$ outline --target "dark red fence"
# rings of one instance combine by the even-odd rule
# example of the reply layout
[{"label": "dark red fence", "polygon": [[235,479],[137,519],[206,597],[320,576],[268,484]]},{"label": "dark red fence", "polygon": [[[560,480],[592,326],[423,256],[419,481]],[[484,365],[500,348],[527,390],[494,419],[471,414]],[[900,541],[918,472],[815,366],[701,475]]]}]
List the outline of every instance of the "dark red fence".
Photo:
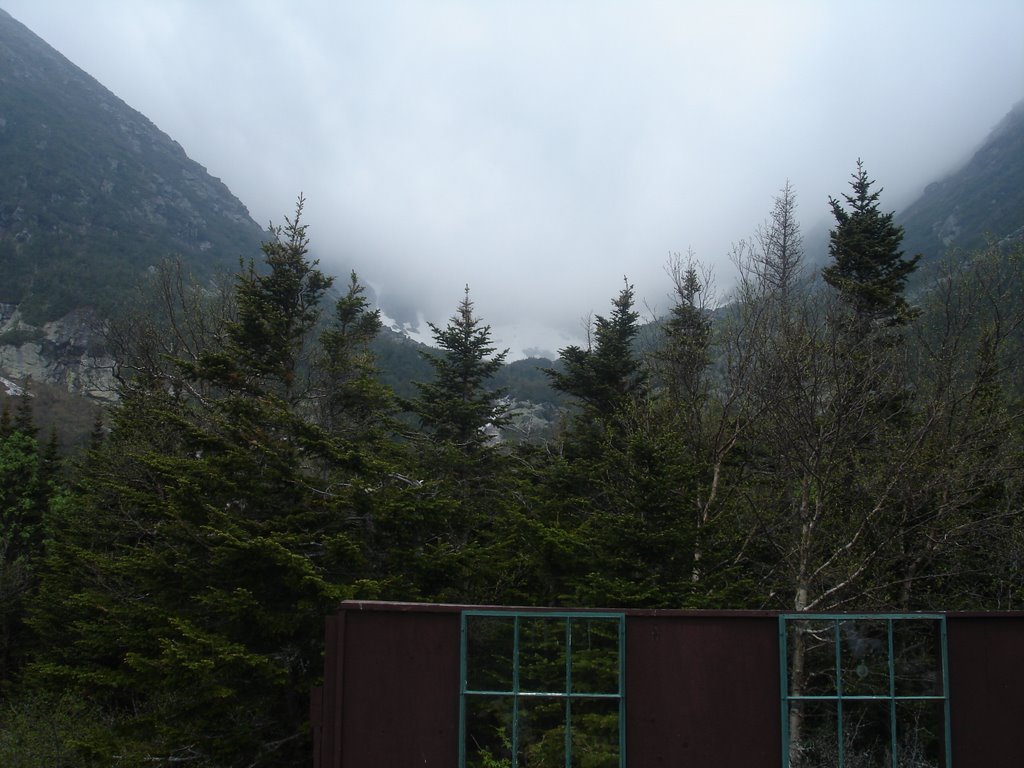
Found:
[{"label": "dark red fence", "polygon": [[[627,610],[625,654],[626,764],[632,768],[671,766],[730,768],[777,768],[782,764],[781,697],[778,614],[769,612]],[[312,710],[316,768],[392,768],[399,765],[457,768],[459,755],[460,637],[461,606],[362,602],[347,602],[328,620],[324,686],[314,691]],[[952,764],[958,768],[1018,768],[1024,765],[1024,614],[947,613],[950,716]]]},{"label": "dark red fence", "polygon": [[951,728],[953,765],[957,768],[1021,768],[1024,764],[1024,614],[951,613],[947,615]]}]

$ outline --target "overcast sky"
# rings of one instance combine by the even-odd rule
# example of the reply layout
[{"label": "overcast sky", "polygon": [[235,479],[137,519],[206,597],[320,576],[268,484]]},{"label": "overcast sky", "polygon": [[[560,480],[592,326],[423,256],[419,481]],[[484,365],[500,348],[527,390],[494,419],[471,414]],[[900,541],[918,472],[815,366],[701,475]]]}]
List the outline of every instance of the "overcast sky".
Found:
[{"label": "overcast sky", "polygon": [[727,252],[765,218],[787,178],[795,188],[805,232],[826,221],[828,196],[844,193],[858,156],[885,191],[882,206],[896,210],[967,157],[1024,93],[1024,3],[1019,0],[742,1],[455,0],[0,0],[0,6],[150,119],[232,189],[260,223],[281,222],[302,191],[314,250],[331,271],[355,270],[376,289],[388,314],[409,318],[414,309],[443,326],[469,284],[478,312],[513,353],[551,351],[581,338],[583,317],[607,311],[627,275],[645,306],[665,310],[670,288],[664,269],[669,253],[692,250],[714,266],[720,292],[734,279]]}]

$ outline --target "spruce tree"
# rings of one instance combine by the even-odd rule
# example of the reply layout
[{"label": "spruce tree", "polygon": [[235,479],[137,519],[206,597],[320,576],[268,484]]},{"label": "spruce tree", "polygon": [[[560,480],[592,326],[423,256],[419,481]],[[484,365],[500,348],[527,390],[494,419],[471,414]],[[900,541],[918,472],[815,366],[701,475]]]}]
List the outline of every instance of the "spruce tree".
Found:
[{"label": "spruce tree", "polygon": [[54,434],[44,447],[37,440],[30,396],[22,395],[15,421],[0,422],[0,696],[4,693],[35,644],[26,625],[27,610],[39,582],[39,572],[44,553],[44,543],[47,538],[46,515],[51,501],[58,492],[60,463]]},{"label": "spruce tree", "polygon": [[840,297],[853,313],[853,324],[858,335],[865,335],[875,328],[885,328],[904,324],[914,315],[904,296],[905,282],[915,269],[920,256],[904,259],[900,246],[903,236],[902,228],[893,223],[893,212],[881,213],[878,202],[882,189],[872,190],[874,181],[869,178],[859,158],[851,185],[853,193],[843,195],[847,207],[832,197],[829,201],[836,224],[830,234],[829,252],[833,262],[822,271],[825,281],[839,292]]},{"label": "spruce tree", "polygon": [[640,359],[633,349],[634,342],[639,332],[639,314],[634,308],[634,288],[626,281],[623,289],[613,301],[613,309],[609,316],[596,315],[593,324],[591,342],[586,349],[573,345],[560,350],[563,370],[544,369],[554,388],[575,398],[581,410],[575,422],[576,438],[583,444],[596,437],[635,397],[644,393],[646,378]]},{"label": "spruce tree", "polygon": [[[211,358],[212,367],[206,373],[224,384],[258,392],[273,393],[292,403],[309,393],[298,381],[309,372],[309,359],[313,338],[312,331],[320,319],[322,298],[334,281],[317,268],[317,261],[308,258],[309,242],[306,225],[300,221],[305,199],[299,197],[293,219],[286,218],[286,226],[273,228],[273,237],[262,246],[266,271],[258,271],[252,260],[236,282],[237,320],[228,326],[228,357]],[[231,362],[226,370],[220,370],[225,362]],[[224,374],[234,377],[225,380]]]},{"label": "spruce tree", "polygon": [[320,335],[320,353],[316,361],[318,389],[316,396],[320,406],[320,422],[330,433],[360,439],[382,434],[390,424],[389,416],[395,407],[390,390],[378,382],[376,361],[370,346],[382,328],[379,310],[372,310],[354,270],[345,294],[339,297],[335,305],[334,323]]},{"label": "spruce tree", "polygon": [[495,354],[496,348],[491,340],[491,328],[474,315],[474,306],[466,285],[464,298],[444,329],[429,324],[436,344],[442,351],[441,355],[424,353],[434,372],[434,379],[429,382],[417,382],[418,397],[409,404],[423,427],[438,442],[448,442],[470,449],[483,445],[490,439],[484,430],[490,425],[498,428],[508,422],[507,408],[501,401],[502,392],[489,388],[487,383],[504,363],[508,350]]},{"label": "spruce tree", "polygon": [[7,435],[0,435],[0,692],[10,680],[24,651],[25,635],[23,621],[27,599],[35,584],[35,571],[42,548],[42,509],[40,505],[40,480],[38,447],[34,437],[19,430],[15,430]]},{"label": "spruce tree", "polygon": [[476,316],[467,285],[462,301],[444,329],[430,325],[440,354],[424,353],[435,375],[430,382],[414,382],[419,396],[403,403],[418,422],[421,430],[408,436],[410,472],[415,479],[402,504],[394,509],[398,514],[381,521],[377,531],[379,544],[387,549],[391,573],[400,574],[407,592],[426,599],[469,602],[493,601],[497,584],[502,577],[495,553],[498,530],[511,500],[508,453],[496,442],[493,429],[503,427],[510,417],[501,390],[489,386],[490,380],[503,364],[508,350],[497,352],[491,338],[491,328]]},{"label": "spruce tree", "polygon": [[310,361],[331,356],[316,345],[321,299],[330,281],[309,259],[300,210],[265,248],[265,269],[250,267],[238,277],[235,319],[209,321],[218,327],[207,338],[223,340],[123,383],[120,404],[112,411],[109,435],[91,451],[72,494],[53,517],[56,530],[33,623],[49,645],[34,665],[37,678],[57,688],[85,692],[120,716],[124,726],[108,743],[91,742],[90,749],[111,759],[128,740],[147,738],[149,759],[224,765],[292,765],[308,760],[308,693],[321,669],[322,617],[338,600],[355,595],[353,584],[365,574],[361,521],[374,485],[362,446],[321,424],[315,398],[321,394]]},{"label": "spruce tree", "polygon": [[[644,363],[634,348],[639,329],[633,287],[627,282],[612,303],[611,314],[595,318],[589,347],[571,346],[560,351],[564,369],[546,371],[555,388],[574,397],[579,410],[565,433],[563,447],[545,467],[541,485],[543,516],[537,520],[539,565],[548,573],[555,600],[569,604],[665,607],[690,604],[694,526],[692,517],[681,513],[677,489],[692,486],[691,467],[678,432],[664,427],[666,418],[649,396]],[[692,303],[675,317],[674,331],[686,337],[685,362],[675,355],[665,365],[702,365],[707,327]],[[691,281],[690,299],[699,291]]]},{"label": "spruce tree", "polygon": [[675,291],[675,301],[661,327],[662,335],[661,343],[654,353],[653,358],[658,375],[658,385],[666,388],[669,399],[683,410],[693,410],[705,392],[705,372],[709,362],[712,325],[709,311],[703,299],[710,277],[699,275],[692,254],[686,265],[677,259],[669,265]]}]

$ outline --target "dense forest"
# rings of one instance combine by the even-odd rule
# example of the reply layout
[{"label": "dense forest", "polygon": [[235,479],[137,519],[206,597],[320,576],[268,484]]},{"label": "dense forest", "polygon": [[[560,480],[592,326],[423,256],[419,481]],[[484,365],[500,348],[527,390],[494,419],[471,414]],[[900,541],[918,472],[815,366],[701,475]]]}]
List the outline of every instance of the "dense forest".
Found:
[{"label": "dense forest", "polygon": [[253,261],[214,288],[192,282],[180,263],[168,262],[150,276],[139,304],[110,328],[108,342],[118,361],[119,403],[98,418],[87,451],[62,460],[51,435],[39,434],[28,395],[0,421],[0,765],[138,765],[267,766],[309,763],[308,693],[322,672],[323,617],[345,598],[604,607],[770,608],[798,611],[1020,608],[1024,595],[1022,387],[1017,363],[1023,350],[1022,247],[993,246],[931,262],[912,295],[907,280],[924,266],[901,249],[902,231],[879,206],[879,190],[859,163],[848,191],[830,202],[834,220],[825,269],[805,263],[792,188],[784,186],[765,222],[733,251],[738,287],[724,299],[712,295],[712,274],[692,255],[671,260],[675,304],[652,333],[644,334],[628,280],[593,321],[587,346],[568,346],[545,376],[568,404],[558,433],[549,439],[497,440],[495,430],[509,420],[509,402],[495,381],[505,359],[467,290],[445,327],[431,327],[438,353],[425,352],[425,377],[400,395],[378,377],[373,343],[382,326],[355,273],[339,292],[311,258],[301,202]]}]

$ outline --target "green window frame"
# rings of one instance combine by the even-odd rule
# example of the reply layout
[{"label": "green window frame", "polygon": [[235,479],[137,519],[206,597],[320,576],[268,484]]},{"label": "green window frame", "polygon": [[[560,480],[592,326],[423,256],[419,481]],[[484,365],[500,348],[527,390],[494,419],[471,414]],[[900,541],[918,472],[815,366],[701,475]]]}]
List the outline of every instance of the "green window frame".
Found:
[{"label": "green window frame", "polygon": [[946,618],[941,614],[820,614],[798,613],[779,616],[782,748],[782,768],[808,768],[827,765],[837,768],[951,768],[950,713]]},{"label": "green window frame", "polygon": [[459,768],[571,768],[585,764],[597,768],[625,768],[625,614],[616,612],[581,612],[490,610],[464,610],[461,617],[459,732]]}]

